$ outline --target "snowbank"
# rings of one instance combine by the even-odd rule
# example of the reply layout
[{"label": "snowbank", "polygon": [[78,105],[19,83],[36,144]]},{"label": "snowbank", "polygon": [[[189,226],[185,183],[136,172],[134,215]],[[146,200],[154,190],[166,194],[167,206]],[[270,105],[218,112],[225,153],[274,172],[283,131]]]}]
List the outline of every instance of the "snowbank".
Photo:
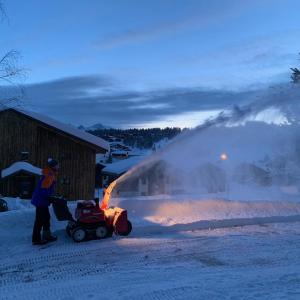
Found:
[{"label": "snowbank", "polygon": [[8,209],[9,211],[14,210],[20,210],[33,208],[33,207],[30,202],[32,200],[16,198],[2,197],[7,203],[8,205]]},{"label": "snowbank", "polygon": [[112,199],[112,204],[122,207],[127,209],[130,217],[138,224],[143,225],[151,223],[166,226],[170,226],[176,224],[186,224],[204,220],[220,220],[242,218],[273,217],[271,216],[290,216],[300,214],[300,202],[288,201],[236,201],[221,199],[197,199],[191,200],[190,197],[183,199],[171,199],[161,198],[157,197],[147,197],[136,199]]}]

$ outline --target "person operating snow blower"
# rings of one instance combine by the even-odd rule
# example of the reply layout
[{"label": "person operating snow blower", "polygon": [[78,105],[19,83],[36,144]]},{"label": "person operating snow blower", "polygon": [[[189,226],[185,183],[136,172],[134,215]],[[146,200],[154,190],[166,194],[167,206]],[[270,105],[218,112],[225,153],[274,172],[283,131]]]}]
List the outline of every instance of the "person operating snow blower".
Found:
[{"label": "person operating snow blower", "polygon": [[[51,234],[50,227],[50,216],[49,209],[51,196],[53,196],[56,182],[56,178],[59,167],[59,165],[57,161],[49,157],[46,167],[42,171],[42,176],[37,185],[33,194],[31,202],[36,208],[36,212],[35,219],[32,236],[32,245],[42,245],[48,242],[56,241],[57,237]],[[41,231],[43,228],[43,233],[41,237]]]}]

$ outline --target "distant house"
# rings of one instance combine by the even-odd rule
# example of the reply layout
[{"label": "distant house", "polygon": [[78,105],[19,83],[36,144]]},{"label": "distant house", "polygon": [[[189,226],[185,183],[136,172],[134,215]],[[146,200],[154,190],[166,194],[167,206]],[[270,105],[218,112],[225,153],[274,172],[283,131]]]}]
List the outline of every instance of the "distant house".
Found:
[{"label": "distant house", "polygon": [[122,150],[125,151],[131,151],[132,149],[128,146],[124,145],[123,143],[117,142],[110,142],[110,146],[112,151]]},{"label": "distant house", "polygon": [[109,150],[109,144],[104,140],[71,126],[62,123],[42,115],[32,112],[9,108],[0,111],[0,168],[1,172],[0,189],[0,193],[6,196],[22,196],[22,190],[27,189],[27,197],[31,197],[32,188],[35,184],[41,168],[46,164],[48,158],[51,157],[58,160],[60,165],[56,192],[70,199],[90,199],[94,197],[95,177],[95,165],[97,153],[104,153]]},{"label": "distant house", "polygon": [[[161,161],[153,163],[152,162],[144,166],[140,164],[142,158],[145,159],[145,157],[140,157],[138,161],[134,160],[139,158],[131,157],[133,158],[126,159],[110,165],[103,169],[103,175],[108,177],[103,179],[110,182],[115,178],[113,177],[118,177],[123,174],[134,166],[139,165],[132,174],[131,174],[119,183],[113,191],[113,193],[119,196],[131,197],[132,196],[146,196],[151,195],[164,194],[169,193],[169,188],[170,178],[164,172],[166,167],[165,163]],[[128,164],[126,165],[126,161]]]},{"label": "distant house", "polygon": [[139,164],[144,158],[143,156],[135,156],[133,157],[109,164],[108,164],[103,168],[101,172],[102,176],[102,181],[103,185],[108,185],[113,181],[125,173],[130,169],[135,166]]},{"label": "distant house", "polygon": [[118,159],[124,159],[128,158],[129,154],[128,151],[124,151],[120,150],[119,151],[115,151],[111,152],[112,159],[113,158]]},{"label": "distant house", "polygon": [[134,196],[150,196],[163,194],[174,195],[190,193],[202,191],[209,193],[225,192],[227,181],[225,173],[221,168],[215,165],[207,163],[193,169],[193,171],[187,170],[181,170],[163,160],[150,160],[149,163],[142,165],[116,186],[113,193],[123,196],[129,197]]},{"label": "distant house", "polygon": [[117,141],[112,141],[114,142],[110,142],[110,146],[111,154],[112,158],[119,159],[126,159],[130,156],[130,152],[133,150],[131,148],[125,145],[121,142]]},{"label": "distant house", "polygon": [[251,183],[255,183],[262,186],[267,186],[271,184],[272,180],[270,176],[269,172],[260,167],[250,163],[241,163],[235,168],[234,173],[233,179],[241,184]]}]

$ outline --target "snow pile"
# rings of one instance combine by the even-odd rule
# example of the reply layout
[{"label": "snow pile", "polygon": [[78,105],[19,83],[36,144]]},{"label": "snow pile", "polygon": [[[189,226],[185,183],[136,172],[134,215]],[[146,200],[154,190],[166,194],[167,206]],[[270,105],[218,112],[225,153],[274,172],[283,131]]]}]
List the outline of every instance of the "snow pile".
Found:
[{"label": "snow pile", "polygon": [[300,202],[292,201],[263,201],[259,200],[251,201],[243,201],[209,198],[198,199],[190,196],[185,197],[179,196],[178,198],[162,196],[149,197],[112,199],[112,204],[127,209],[130,217],[137,224],[146,224],[150,223],[159,224],[164,226],[168,226],[176,224],[187,224],[205,220],[227,220],[227,219],[267,217],[280,216],[289,216],[300,215]]},{"label": "snow pile", "polygon": [[4,197],[3,199],[7,202],[8,208],[9,211],[14,210],[20,210],[33,208],[33,207],[30,202],[31,202],[30,200],[26,200],[18,198],[14,198]]}]

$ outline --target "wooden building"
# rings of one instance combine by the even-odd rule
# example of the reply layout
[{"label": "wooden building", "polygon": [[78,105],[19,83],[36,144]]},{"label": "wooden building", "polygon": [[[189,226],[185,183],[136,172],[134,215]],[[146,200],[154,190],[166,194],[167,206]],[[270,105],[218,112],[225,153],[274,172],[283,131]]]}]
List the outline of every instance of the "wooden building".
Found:
[{"label": "wooden building", "polygon": [[6,169],[2,169],[0,174],[1,178],[1,182],[0,186],[3,190],[2,193],[8,195],[12,197],[19,197],[25,199],[31,199],[32,195],[40,177],[42,174],[42,169],[38,168],[23,160],[24,161],[19,161],[14,163]]},{"label": "wooden building", "polygon": [[[16,109],[8,108],[0,111],[0,170],[8,168],[14,163],[25,160],[30,164],[38,168],[43,168],[46,164],[49,157],[53,158],[59,161],[60,167],[57,184],[56,193],[64,196],[69,199],[90,199],[94,198],[96,153],[104,153],[109,150],[109,144],[102,139],[73,127],[36,113]],[[8,196],[17,194],[16,187],[6,180],[0,180],[0,194]]]}]

